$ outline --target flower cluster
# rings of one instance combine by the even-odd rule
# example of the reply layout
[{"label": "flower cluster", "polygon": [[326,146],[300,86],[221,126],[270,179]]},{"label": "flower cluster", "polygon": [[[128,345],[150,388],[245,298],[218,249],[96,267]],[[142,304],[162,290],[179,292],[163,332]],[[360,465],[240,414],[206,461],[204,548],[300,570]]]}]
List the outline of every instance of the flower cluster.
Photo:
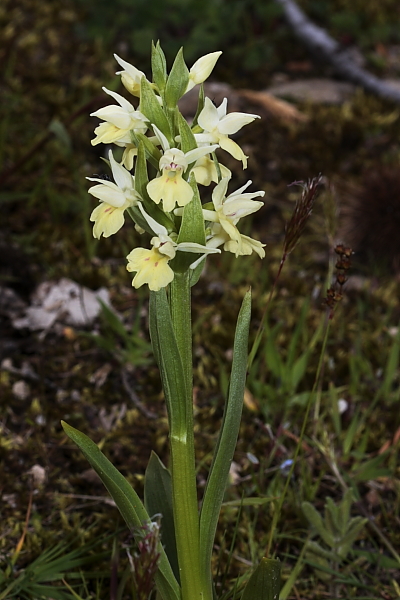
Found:
[{"label": "flower cluster", "polygon": [[[259,116],[237,112],[227,113],[227,99],[217,108],[200,88],[197,116],[190,127],[179,111],[178,101],[188,91],[208,78],[222,52],[215,52],[202,57],[188,70],[180,50],[168,75],[162,47],[158,44],[152,48],[152,83],[142,72],[116,55],[114,55],[122,70],[118,72],[125,88],[135,99],[136,106],[117,93],[103,88],[118,104],[104,107],[91,114],[102,121],[96,128],[92,144],[114,144],[124,149],[120,163],[115,160],[112,149],[107,153],[114,181],[97,177],[87,178],[97,183],[88,191],[101,202],[92,212],[93,234],[96,238],[112,236],[123,226],[126,212],[133,220],[139,232],[147,231],[151,236],[151,249],[137,248],[129,252],[127,270],[135,273],[132,284],[137,288],[146,283],[154,292],[170,284],[176,271],[201,268],[206,254],[221,252],[220,247],[238,256],[255,253],[264,258],[263,244],[239,232],[237,225],[241,218],[255,212],[264,205],[253,198],[264,196],[264,192],[244,193],[251,181],[235,192],[227,193],[232,172],[218,161],[215,151],[220,148],[242,162],[243,168],[247,168],[247,158],[238,144],[229,137]],[[216,184],[212,193],[212,204],[203,207],[200,200],[198,185],[210,186],[212,182]],[[178,256],[179,251],[187,254]]]}]

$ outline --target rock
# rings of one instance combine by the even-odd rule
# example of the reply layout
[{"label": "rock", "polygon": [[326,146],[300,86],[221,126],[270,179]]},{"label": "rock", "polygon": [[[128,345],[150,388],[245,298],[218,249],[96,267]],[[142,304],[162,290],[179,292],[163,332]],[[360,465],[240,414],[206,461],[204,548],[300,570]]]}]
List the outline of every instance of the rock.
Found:
[{"label": "rock", "polygon": [[57,282],[51,281],[41,283],[33,293],[31,305],[27,307],[24,316],[12,320],[15,329],[28,328],[34,331],[43,330],[47,331],[57,322],[77,327],[90,325],[101,312],[101,301],[110,306],[108,291],[104,287],[94,292],[65,277]]},{"label": "rock", "polygon": [[270,94],[282,98],[286,98],[300,102],[308,102],[326,104],[340,104],[351,98],[357,88],[354,84],[328,79],[318,78],[314,78],[288,82],[271,86],[267,90]]}]

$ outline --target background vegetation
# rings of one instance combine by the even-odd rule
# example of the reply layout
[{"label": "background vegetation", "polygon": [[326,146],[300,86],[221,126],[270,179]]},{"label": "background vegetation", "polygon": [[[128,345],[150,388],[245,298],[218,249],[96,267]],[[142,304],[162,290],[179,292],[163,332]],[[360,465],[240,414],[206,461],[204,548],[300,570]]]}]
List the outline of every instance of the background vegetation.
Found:
[{"label": "background vegetation", "polygon": [[[167,428],[158,375],[146,336],[147,292],[132,290],[124,259],[137,240],[130,224],[114,240],[94,241],[88,217],[93,206],[84,177],[103,172],[102,148],[90,146],[95,124],[88,114],[106,103],[101,85],[120,91],[113,51],[148,73],[150,40],[159,38],[170,61],[182,44],[188,63],[216,48],[225,51],[212,77],[238,88],[265,89],[278,75],[291,79],[326,74],[322,65],[315,66],[288,31],[274,3],[258,1],[169,0],[164,2],[68,0],[64,3],[4,0],[0,7],[0,62],[2,66],[0,117],[0,285],[11,286],[26,302],[38,282],[66,276],[92,289],[106,285],[124,326],[107,311],[92,331],[63,327],[46,335],[14,330],[1,304],[0,441],[1,465],[0,598],[73,598],[72,589],[83,598],[133,598],[128,556],[133,544],[104,492],[83,458],[61,433],[61,417],[91,436],[140,492],[145,465],[153,448],[167,461]],[[268,324],[261,349],[249,375],[242,428],[215,553],[215,569],[221,597],[229,587],[229,579],[260,559],[268,546],[283,561],[283,598],[399,598],[399,389],[400,309],[396,246],[389,257],[385,254],[386,240],[398,237],[400,184],[394,175],[399,167],[399,108],[359,92],[342,105],[300,105],[308,120],[289,124],[270,117],[249,127],[241,141],[250,157],[247,173],[232,163],[239,185],[251,177],[255,189],[266,189],[266,208],[253,233],[268,244],[266,260],[213,257],[194,293],[196,415],[200,482],[204,481],[227,382],[235,319],[242,296],[251,282],[254,292],[254,336],[280,263],[284,225],[301,190],[287,185],[322,173],[329,180],[300,244],[285,267],[268,314]],[[334,206],[348,203],[366,208],[357,214],[361,224],[375,200],[365,183],[372,171],[378,176],[379,208],[391,207],[372,259],[365,248],[354,256],[352,274],[331,325],[323,363],[323,375],[277,525],[271,530],[277,502],[295,453],[320,356],[327,309],[323,302],[334,264],[331,240],[341,234],[341,221],[334,223]],[[398,76],[400,67],[394,59],[399,42],[400,10],[396,1],[303,0],[301,6],[343,44],[361,47],[369,68],[380,75]],[[263,497],[273,501],[238,508],[241,497]],[[29,388],[25,398],[17,394],[15,384],[23,380]],[[34,465],[44,468],[45,480],[34,476]],[[156,418],[145,417],[137,397]]]}]

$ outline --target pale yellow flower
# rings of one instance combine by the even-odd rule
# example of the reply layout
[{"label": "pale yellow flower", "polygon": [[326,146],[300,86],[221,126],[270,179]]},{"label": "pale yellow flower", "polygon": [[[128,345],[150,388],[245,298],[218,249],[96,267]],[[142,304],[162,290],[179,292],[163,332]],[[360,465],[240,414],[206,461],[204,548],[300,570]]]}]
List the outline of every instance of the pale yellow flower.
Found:
[{"label": "pale yellow flower", "polygon": [[95,238],[100,239],[101,235],[108,237],[116,233],[124,224],[125,219],[124,216],[124,211],[132,205],[132,203],[126,200],[125,204],[120,207],[116,207],[105,202],[103,202],[96,207],[91,213],[90,220],[94,221],[93,234]]},{"label": "pale yellow flower", "polygon": [[134,108],[133,105],[120,95],[103,87],[102,89],[116,100],[120,106],[110,105],[102,108],[90,114],[99,118],[106,122],[100,124],[95,130],[96,137],[91,141],[92,145],[96,145],[100,143],[119,143],[119,145],[124,145],[131,142],[130,131],[144,134],[147,130],[147,125],[148,119],[139,111]]},{"label": "pale yellow flower", "polygon": [[123,69],[122,71],[117,71],[116,74],[121,76],[121,80],[125,88],[133,95],[140,98],[140,84],[142,77],[145,77],[145,74],[129,63],[118,56],[119,55],[114,54],[115,59]]},{"label": "pale yellow flower", "polygon": [[111,149],[109,155],[110,164],[114,179],[116,183],[108,180],[88,177],[88,180],[100,183],[92,187],[87,191],[102,202],[94,209],[89,220],[94,221],[93,234],[95,238],[100,238],[102,234],[105,238],[117,232],[124,225],[124,212],[127,208],[138,205],[140,198],[134,189],[134,179],[130,173],[123,167],[115,161]]},{"label": "pale yellow flower", "polygon": [[195,134],[196,141],[201,144],[206,143],[217,144],[236,159],[242,161],[243,168],[247,168],[247,159],[239,145],[228,137],[235,133],[245,125],[250,123],[260,117],[257,115],[237,112],[227,113],[227,101],[226,97],[218,108],[214,105],[210,99],[206,97],[204,107],[198,118],[198,125],[203,129],[203,133]]},{"label": "pale yellow flower", "polygon": [[244,190],[252,183],[249,181],[237,191],[227,196],[226,195],[229,178],[224,178],[214,189],[212,196],[215,211],[203,210],[203,215],[205,219],[211,223],[210,228],[210,237],[207,242],[207,246],[212,247],[217,247],[223,244],[225,250],[232,252],[237,256],[251,254],[254,250],[262,259],[265,254],[263,248],[266,245],[241,234],[236,226],[238,222],[241,218],[257,211],[263,206],[263,202],[253,200],[254,197],[264,196],[265,192],[261,191],[250,193],[244,193]]},{"label": "pale yellow flower", "polygon": [[188,165],[184,154],[181,150],[173,148],[167,151],[160,160],[160,165],[161,175],[148,183],[147,187],[147,191],[151,199],[157,204],[163,199],[163,207],[164,211],[168,212],[172,211],[177,203],[180,206],[184,206],[189,203],[193,196],[193,191],[189,183],[182,178],[183,173],[186,169]]},{"label": "pale yellow flower", "polygon": [[164,151],[164,153],[159,162],[159,167],[161,174],[147,184],[147,191],[151,199],[158,204],[163,199],[163,208],[165,212],[170,212],[174,209],[176,204],[182,207],[189,203],[193,196],[193,191],[188,182],[184,180],[182,176],[188,168],[189,165],[193,163],[201,157],[215,150],[218,146],[216,145],[197,148],[185,153],[181,150],[176,148],[170,148],[167,139],[157,127],[153,126],[154,131]]},{"label": "pale yellow flower", "polygon": [[191,68],[189,72],[189,81],[185,93],[192,89],[196,85],[204,82],[208,78],[212,71],[219,57],[222,53],[221,51],[217,51],[203,56],[196,61]]},{"label": "pale yellow flower", "polygon": [[130,272],[137,272],[133,279],[132,284],[136,289],[147,283],[151,291],[158,291],[162,288],[166,287],[174,278],[174,272],[168,264],[170,259],[168,256],[161,254],[157,248],[154,247],[150,250],[142,248],[137,248],[131,251],[127,258],[128,262],[127,269]]},{"label": "pale yellow flower", "polygon": [[187,242],[178,244],[171,236],[176,234],[168,235],[167,229],[147,214],[140,202],[139,208],[151,229],[157,235],[151,239],[152,250],[137,248],[131,251],[127,257],[128,262],[127,269],[130,272],[137,272],[131,284],[137,288],[147,283],[151,291],[158,291],[162,288],[167,286],[174,278],[174,273],[168,263],[175,257],[177,251],[191,252],[197,254],[207,254],[219,252],[219,250],[200,245],[200,244]]}]

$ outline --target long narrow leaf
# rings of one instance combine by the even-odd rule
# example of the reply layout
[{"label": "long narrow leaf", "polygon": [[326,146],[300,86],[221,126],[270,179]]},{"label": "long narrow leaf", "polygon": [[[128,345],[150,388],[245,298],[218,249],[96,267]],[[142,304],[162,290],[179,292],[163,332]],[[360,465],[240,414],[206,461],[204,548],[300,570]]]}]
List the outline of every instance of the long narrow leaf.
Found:
[{"label": "long narrow leaf", "polygon": [[[98,475],[114,500],[120,512],[128,526],[135,534],[135,528],[140,528],[151,520],[139,497],[125,478],[102,453],[96,444],[85,435],[66,423],[61,422],[65,433],[75,442]],[[180,600],[180,590],[164,550],[161,548],[159,568],[156,575],[156,586],[164,600]]]},{"label": "long narrow leaf", "polygon": [[206,487],[200,517],[200,548],[203,573],[210,573],[210,563],[216,528],[231,464],[236,446],[241,418],[244,394],[246,375],[249,331],[251,311],[251,293],[249,289],[244,298],[238,318],[235,336],[232,367],[229,393],[225,408],[223,420]]},{"label": "long narrow leaf", "polygon": [[171,475],[156,453],[152,452],[149,462],[146,469],[144,487],[144,493],[145,507],[150,515],[162,514],[161,527],[161,540],[166,553],[176,578],[179,582],[179,567],[177,555],[173,510],[172,486]]}]

